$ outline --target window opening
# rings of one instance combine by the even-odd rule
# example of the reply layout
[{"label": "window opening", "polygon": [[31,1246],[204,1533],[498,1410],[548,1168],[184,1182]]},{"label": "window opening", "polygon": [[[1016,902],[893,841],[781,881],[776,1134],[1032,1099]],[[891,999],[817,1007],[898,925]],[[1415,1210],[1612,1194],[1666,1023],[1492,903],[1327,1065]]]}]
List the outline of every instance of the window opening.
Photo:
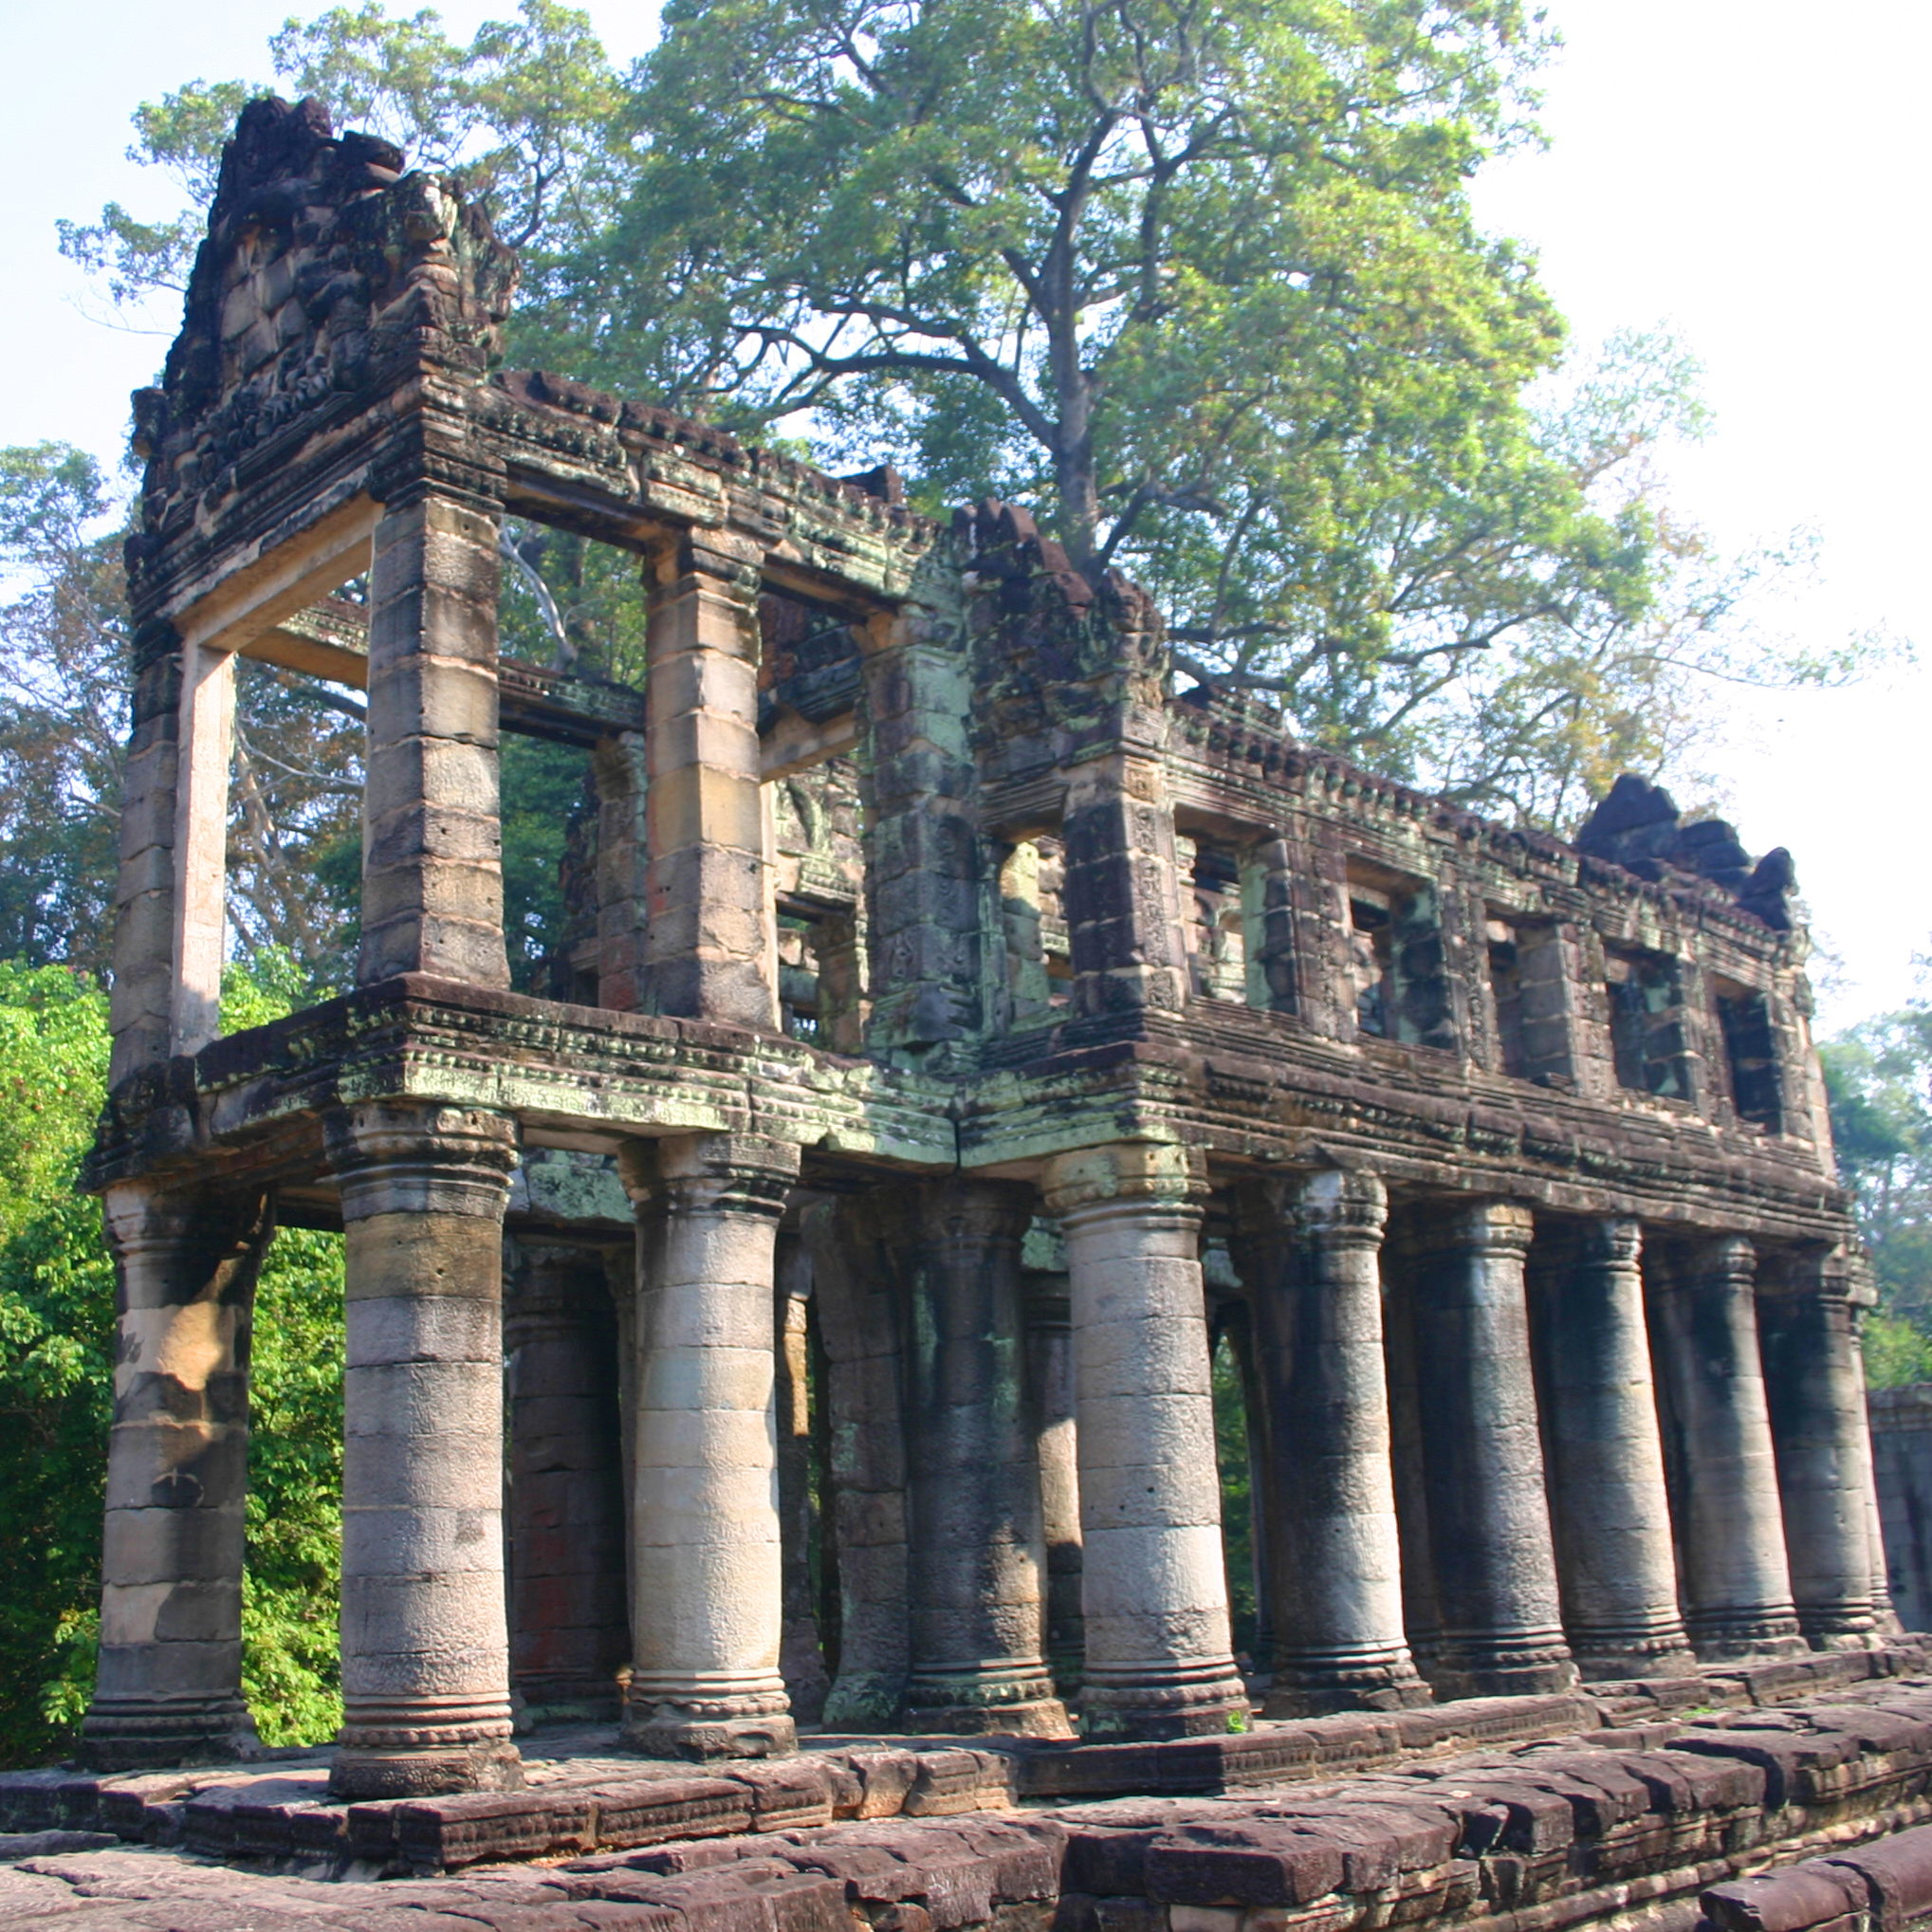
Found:
[{"label": "window opening", "polygon": [[861,1050],[866,1002],[863,980],[864,875],[860,802],[856,766],[845,757],[831,757],[766,785],[772,826],[778,992],[782,1031],[832,1051],[851,1055]]},{"label": "window opening", "polygon": [[778,915],[780,1027],[787,1036],[816,1044],[820,1041],[819,964],[816,921],[800,914],[782,911]]},{"label": "window opening", "polygon": [[1001,869],[1000,889],[1006,958],[1006,990],[1013,1027],[1054,1022],[1069,1004],[1073,975],[1069,934],[1063,910],[1064,851],[1058,837],[1042,836],[1016,842]]},{"label": "window opening", "polygon": [[1350,904],[1357,1031],[1379,1038],[1389,1038],[1390,994],[1393,972],[1393,938],[1391,911],[1386,896],[1365,890],[1352,890]]},{"label": "window opening", "polygon": [[1351,864],[1348,882],[1352,971],[1358,1031],[1405,1043],[1452,1049],[1455,1045],[1443,940],[1434,891],[1426,884],[1406,882]]},{"label": "window opening", "polygon": [[1553,924],[1491,916],[1485,929],[1500,1070],[1513,1077],[1542,1080],[1573,1076],[1562,953]]},{"label": "window opening", "polygon": [[1248,998],[1245,925],[1241,861],[1230,848],[1183,837],[1176,838],[1177,862],[1190,883],[1186,929],[1190,973],[1190,989],[1196,996],[1245,1003]]},{"label": "window opening", "polygon": [[1773,1134],[1783,1132],[1783,1096],[1778,1055],[1768,998],[1762,991],[1721,979],[1715,982],[1716,1001],[1722,1036],[1731,1097],[1739,1116]]},{"label": "window opening", "polygon": [[1676,963],[1665,955],[1631,948],[1606,948],[1605,975],[1616,1079],[1623,1088],[1666,1097],[1687,1096]]}]

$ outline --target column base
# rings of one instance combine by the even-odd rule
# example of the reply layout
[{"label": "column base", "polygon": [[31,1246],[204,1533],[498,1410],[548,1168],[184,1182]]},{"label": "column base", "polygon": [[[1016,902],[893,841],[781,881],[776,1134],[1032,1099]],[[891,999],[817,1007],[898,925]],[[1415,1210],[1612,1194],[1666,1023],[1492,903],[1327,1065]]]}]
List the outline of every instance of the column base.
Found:
[{"label": "column base", "polygon": [[516,1791],[524,1787],[524,1766],[516,1745],[506,1738],[479,1739],[460,1743],[367,1746],[351,1743],[340,1744],[330,1770],[328,1794],[334,1800],[356,1800],[432,1796],[476,1792]]},{"label": "column base", "polygon": [[1422,1707],[1433,1702],[1433,1691],[1406,1656],[1379,1664],[1333,1664],[1313,1660],[1278,1662],[1265,1701],[1264,1715],[1270,1719],[1307,1717],[1352,1710],[1396,1710]]},{"label": "column base", "polygon": [[1875,1614],[1867,1607],[1821,1608],[1815,1610],[1800,1606],[1797,1612],[1800,1633],[1814,1651],[1864,1650],[1879,1647],[1882,1642]]},{"label": "column base", "polygon": [[1702,1662],[1732,1662],[1761,1658],[1795,1657],[1810,1654],[1811,1647],[1800,1632],[1795,1615],[1790,1609],[1716,1612],[1691,1615],[1686,1621],[1689,1638],[1697,1657]]},{"label": "column base", "polygon": [[691,1715],[673,1705],[659,1705],[648,1713],[628,1713],[619,1732],[619,1748],[645,1757],[698,1762],[781,1757],[797,1754],[796,1723],[787,1711],[760,1716],[703,1717]]},{"label": "column base", "polygon": [[1075,1735],[1065,1705],[1058,1698],[1046,1697],[1021,1702],[987,1703],[908,1704],[901,1715],[899,1727],[910,1735],[937,1734],[971,1736],[1008,1736],[1047,1739],[1067,1739]]},{"label": "column base", "polygon": [[614,1677],[598,1677],[561,1672],[523,1675],[513,1679],[511,1696],[513,1728],[519,1735],[540,1724],[571,1723],[615,1723],[622,1715],[622,1696]]},{"label": "column base", "polygon": [[1525,1634],[1482,1642],[1444,1642],[1428,1665],[1428,1681],[1438,1699],[1445,1702],[1473,1697],[1555,1694],[1576,1688],[1582,1681],[1576,1665],[1560,1635]]},{"label": "column base", "polygon": [[874,1733],[892,1730],[904,1702],[905,1681],[903,1675],[887,1672],[841,1672],[828,1690],[821,1718],[821,1727],[830,1732]]},{"label": "column base", "polygon": [[1813,1652],[1849,1652],[1879,1650],[1885,1647],[1886,1640],[1873,1624],[1860,1629],[1826,1628],[1806,1630],[1805,1634],[1810,1647]]},{"label": "column base", "polygon": [[1080,1690],[1084,1681],[1084,1654],[1082,1650],[1050,1652],[1047,1659],[1047,1670],[1057,1692],[1064,1702],[1071,1702]]},{"label": "column base", "polygon": [[1086,1741],[1154,1741],[1178,1738],[1223,1736],[1246,1730],[1250,1720],[1250,1702],[1244,1683],[1229,1658],[1183,1681],[1120,1682],[1090,1677],[1080,1695],[1081,1735]]},{"label": "column base", "polygon": [[906,1687],[900,1728],[913,1734],[931,1732],[964,1735],[1066,1738],[1073,1735],[1067,1713],[1040,1662],[915,1675]]},{"label": "column base", "polygon": [[1571,1654],[1584,1679],[1591,1683],[1693,1676],[1697,1673],[1698,1660],[1682,1627],[1647,1632],[1571,1630],[1570,1640]]},{"label": "column base", "polygon": [[95,1703],[83,1719],[77,1759],[90,1769],[106,1772],[130,1771],[200,1762],[252,1761],[266,1755],[250,1714],[239,1697],[219,1702],[172,1704],[164,1701]]}]

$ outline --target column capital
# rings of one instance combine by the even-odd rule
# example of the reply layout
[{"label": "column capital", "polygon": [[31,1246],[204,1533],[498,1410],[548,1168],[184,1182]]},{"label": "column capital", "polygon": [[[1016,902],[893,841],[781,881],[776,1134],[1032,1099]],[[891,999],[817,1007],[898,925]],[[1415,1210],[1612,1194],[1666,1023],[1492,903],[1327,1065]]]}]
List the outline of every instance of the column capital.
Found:
[{"label": "column capital", "polygon": [[1371,1172],[1328,1169],[1300,1177],[1290,1211],[1301,1233],[1327,1245],[1378,1248],[1382,1242],[1388,1212],[1387,1190],[1379,1177]]},{"label": "column capital", "polygon": [[638,1211],[672,1199],[688,1207],[711,1208],[764,1214],[777,1221],[800,1169],[800,1150],[796,1144],[756,1135],[717,1132],[628,1141],[619,1152],[618,1167],[624,1187]]},{"label": "column capital", "polygon": [[708,586],[754,602],[763,584],[765,546],[758,541],[725,529],[700,526],[683,532],[653,554],[652,575],[660,589],[673,589],[682,579],[705,579]]},{"label": "column capital", "polygon": [[1534,1234],[1534,1215],[1528,1205],[1505,1199],[1489,1199],[1450,1205],[1442,1219],[1440,1246],[1465,1246],[1489,1254],[1526,1253]]},{"label": "column capital", "polygon": [[1051,1158],[1042,1165],[1040,1186],[1049,1212],[1062,1218],[1103,1212],[1167,1213],[1199,1219],[1207,1187],[1202,1150],[1167,1143],[1128,1142],[1070,1151]]},{"label": "column capital", "polygon": [[1755,1287],[1758,1262],[1757,1246],[1747,1238],[1739,1235],[1723,1235],[1706,1238],[1696,1244],[1691,1253],[1691,1267],[1687,1272],[1694,1279],[1728,1278],[1733,1283]]},{"label": "column capital", "polygon": [[332,1114],[324,1121],[324,1139],[330,1168],[340,1181],[345,1224],[386,1213],[437,1213],[500,1220],[518,1156],[516,1123],[493,1112],[420,1102],[367,1102]]},{"label": "column capital", "polygon": [[187,1239],[193,1228],[199,1196],[167,1191],[151,1179],[113,1183],[102,1193],[103,1228],[116,1255],[129,1255],[155,1244]]},{"label": "column capital", "polygon": [[954,1175],[917,1184],[911,1194],[909,1230],[915,1244],[960,1240],[1018,1244],[1023,1242],[1033,1213],[1033,1192],[1024,1183],[997,1180],[981,1180]]},{"label": "column capital", "polygon": [[1633,1217],[1612,1217],[1596,1218],[1581,1224],[1576,1233],[1577,1259],[1587,1264],[1630,1268],[1638,1265],[1644,1243],[1642,1224]]},{"label": "column capital", "polygon": [[409,509],[430,498],[438,498],[488,516],[501,515],[506,477],[503,464],[480,457],[471,439],[457,434],[437,434],[432,420],[418,415],[409,431],[392,438],[371,469],[369,490],[389,514]]},{"label": "column capital", "polygon": [[1875,1293],[1868,1282],[1868,1265],[1845,1247],[1813,1243],[1764,1258],[1757,1280],[1758,1293],[1772,1298],[1802,1297],[1829,1303],[1838,1303],[1862,1311],[1875,1302]]}]

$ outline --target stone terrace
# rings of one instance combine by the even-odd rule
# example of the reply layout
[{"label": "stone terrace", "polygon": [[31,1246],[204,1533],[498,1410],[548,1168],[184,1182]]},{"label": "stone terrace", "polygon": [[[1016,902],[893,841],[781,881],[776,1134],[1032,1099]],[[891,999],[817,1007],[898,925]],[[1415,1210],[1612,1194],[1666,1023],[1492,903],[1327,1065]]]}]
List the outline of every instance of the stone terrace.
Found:
[{"label": "stone terrace", "polygon": [[[1282,1783],[1268,1775],[1219,1794],[1021,1806],[983,1777],[946,1788],[935,1760],[922,1788],[913,1752],[853,1752],[684,1780],[688,1815],[705,1809],[700,1788],[736,1787],[731,1823],[714,1809],[708,1837],[681,1836],[666,1807],[644,1848],[581,1855],[598,1837],[596,1791],[561,1808],[532,1793],[351,1809],[390,1818],[387,1837],[368,1825],[346,1845],[276,1843],[271,1814],[304,1776],[292,1761],[284,1779],[211,1785],[185,1802],[148,1792],[91,1812],[73,1781],[43,1784],[33,1830],[0,1842],[0,1925],[82,1932],[292,1932],[296,1926],[355,1926],[362,1932],[544,1932],[623,1926],[660,1932],[1342,1932],[1408,1925],[1543,1932],[1594,1925],[1655,1932],[1794,1932],[1817,1924],[1893,1932],[1932,1911],[1932,1832],[1911,1830],[1932,1817],[1932,1678],[1868,1683],[1789,1704],[1623,1725],[1601,1723],[1506,1748],[1457,1749],[1453,1735],[1350,1776]],[[896,1757],[895,1815],[871,1816],[875,1776]],[[1006,1754],[956,1751],[936,1756],[979,1761]],[[1572,1719],[1608,1716],[1572,1699]],[[456,1866],[455,1876],[408,1877]]]}]

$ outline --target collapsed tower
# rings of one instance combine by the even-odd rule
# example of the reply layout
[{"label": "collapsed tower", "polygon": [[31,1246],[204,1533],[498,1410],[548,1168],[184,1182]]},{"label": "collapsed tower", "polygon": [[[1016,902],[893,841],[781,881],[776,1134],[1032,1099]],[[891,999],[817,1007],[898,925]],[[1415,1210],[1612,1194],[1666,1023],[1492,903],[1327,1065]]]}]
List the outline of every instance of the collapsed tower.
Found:
[{"label": "collapsed tower", "polygon": [[[92,1165],[121,1283],[99,1682],[85,1748],[109,1765],[248,1749],[239,1621],[252,1276],[277,1220],[346,1233],[342,1796],[513,1784],[512,1707],[616,1714],[635,1750],[701,1757],[789,1751],[799,1712],[845,1727],[1064,1734],[1074,1692],[1089,1738],[1221,1733],[1251,1708],[1230,1639],[1210,1388],[1210,1339],[1229,1336],[1247,1388],[1270,1715],[1663,1675],[1703,1658],[1870,1644],[1886,1622],[1856,1334],[1861,1282],[1831,1157],[1783,855],[1760,862],[1627,780],[1573,844],[1499,828],[1294,742],[1265,708],[1172,692],[1158,613],[1131,582],[1081,577],[1020,511],[989,503],[942,527],[909,510],[888,471],[843,482],[663,411],[492,362],[515,267],[456,189],[303,106],[260,101],[238,124],[163,385],[137,398],[146,481],[129,559],[137,666],[115,952],[112,1094]],[[223,871],[236,657],[290,665],[368,691],[361,920],[355,992],[276,1023],[222,1037]],[[583,930],[549,999],[511,991],[504,941],[496,751],[504,729],[586,746],[598,798]],[[512,663],[498,653],[498,524],[507,514],[635,552],[651,598],[646,690]],[[304,624],[305,608],[367,573],[366,635]],[[815,1587],[806,1463],[823,1463]]]}]

